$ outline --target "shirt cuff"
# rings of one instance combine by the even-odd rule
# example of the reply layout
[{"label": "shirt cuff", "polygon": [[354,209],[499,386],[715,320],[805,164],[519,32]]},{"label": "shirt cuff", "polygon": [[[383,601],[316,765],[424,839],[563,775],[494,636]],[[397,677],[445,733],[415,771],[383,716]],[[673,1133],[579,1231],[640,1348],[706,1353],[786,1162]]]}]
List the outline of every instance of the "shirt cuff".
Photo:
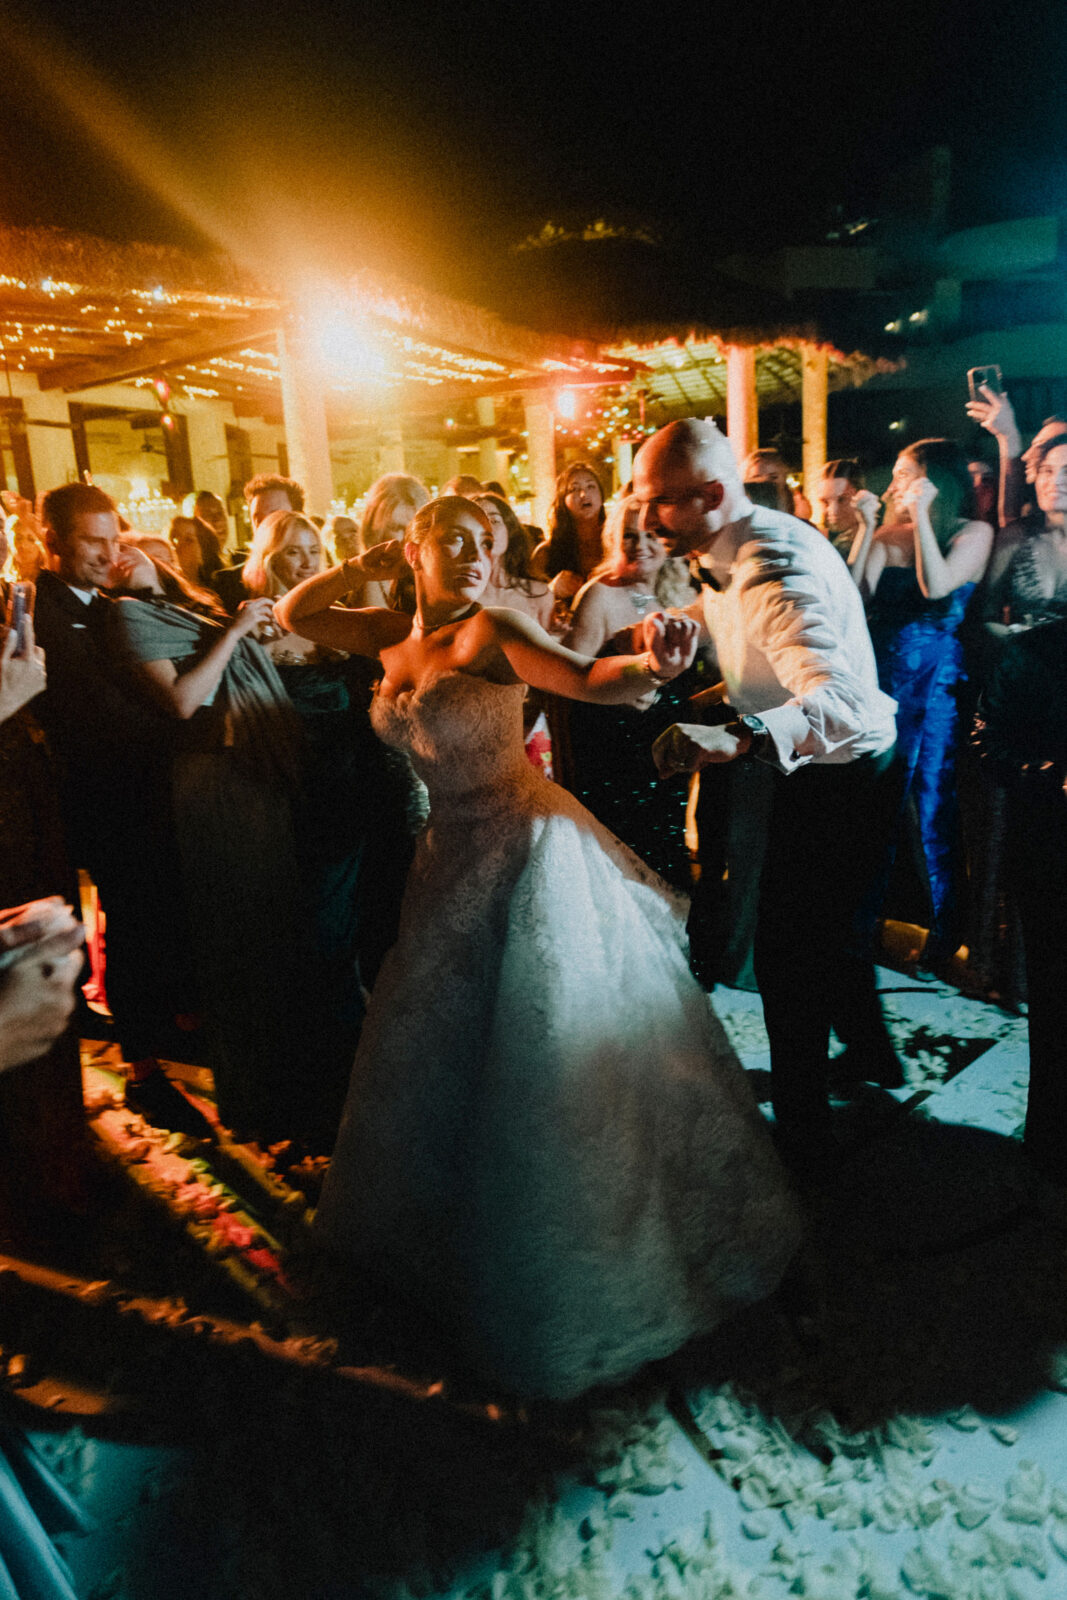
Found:
[{"label": "shirt cuff", "polygon": [[799,706],[786,704],[755,713],[767,731],[773,746],[773,755],[770,749],[760,758],[784,772],[788,773],[809,762],[812,756],[798,754],[797,746],[808,741],[812,732],[810,723]]}]

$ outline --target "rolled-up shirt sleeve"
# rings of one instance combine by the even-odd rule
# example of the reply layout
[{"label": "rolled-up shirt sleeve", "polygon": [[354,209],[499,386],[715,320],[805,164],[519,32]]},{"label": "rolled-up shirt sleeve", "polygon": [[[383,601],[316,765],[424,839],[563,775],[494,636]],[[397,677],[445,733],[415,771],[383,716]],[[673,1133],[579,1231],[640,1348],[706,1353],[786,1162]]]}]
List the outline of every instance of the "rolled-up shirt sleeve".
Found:
[{"label": "rolled-up shirt sleeve", "polygon": [[[743,561],[736,575],[740,614],[748,642],[763,655],[788,700],[757,712],[769,733],[781,770],[789,772],[814,760],[844,763],[880,744],[883,748],[892,742],[895,702],[878,688],[872,649],[858,594],[854,589],[827,585],[818,574],[802,570],[786,555],[768,550]],[[851,586],[851,580],[842,568],[842,579]]]}]

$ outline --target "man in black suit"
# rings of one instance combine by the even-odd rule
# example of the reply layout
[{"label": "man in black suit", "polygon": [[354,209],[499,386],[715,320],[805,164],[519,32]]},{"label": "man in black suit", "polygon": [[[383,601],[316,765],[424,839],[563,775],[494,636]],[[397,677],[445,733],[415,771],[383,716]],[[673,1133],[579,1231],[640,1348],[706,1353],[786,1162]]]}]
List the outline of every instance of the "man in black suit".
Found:
[{"label": "man in black suit", "polygon": [[194,1009],[188,977],[188,949],[176,843],[170,811],[170,761],[174,726],[124,679],[120,657],[112,642],[113,602],[101,593],[120,554],[118,517],[112,499],[95,486],[75,482],[44,495],[41,518],[53,568],[38,575],[35,610],[36,637],[46,654],[48,686],[33,704],[59,764],[61,805],[71,862],[92,876],[107,918],[107,992],[123,1054],[129,1064],[127,1102],[153,1119],[188,1116],[192,1109],[164,1078],[155,1056],[174,1046],[174,1015]]},{"label": "man in black suit", "polygon": [[[303,511],[305,502],[304,489],[296,480],[276,474],[262,474],[250,480],[244,487],[243,493],[249,512],[253,536],[267,516],[278,510]],[[241,604],[251,597],[243,582],[244,561],[219,571],[212,575],[212,586],[229,613],[235,615]]]}]

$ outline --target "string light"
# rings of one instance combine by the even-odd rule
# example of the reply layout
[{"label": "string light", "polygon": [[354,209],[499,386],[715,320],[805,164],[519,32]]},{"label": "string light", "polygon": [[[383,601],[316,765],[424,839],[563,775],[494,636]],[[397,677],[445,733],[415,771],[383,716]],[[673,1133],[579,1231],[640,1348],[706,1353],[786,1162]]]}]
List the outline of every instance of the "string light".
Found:
[{"label": "string light", "polygon": [[[280,323],[288,307],[280,294],[181,285],[156,276],[150,257],[160,254],[70,235],[59,239],[66,274],[61,278],[46,269],[55,241],[32,230],[0,230],[0,246],[10,270],[0,276],[0,332],[13,370],[46,373],[59,365],[92,375],[94,361],[152,344],[180,349],[183,337],[217,324],[220,342],[247,317],[277,312]],[[368,380],[394,393],[415,386],[430,390],[446,386],[476,393],[488,383],[515,383],[557,374],[620,380],[631,376],[632,364],[589,343],[554,354],[544,337],[509,326],[493,313],[439,297],[366,272],[332,288],[340,337],[327,340],[334,360],[325,382],[330,393],[341,398],[359,393]],[[170,367],[176,396],[191,401],[258,398],[263,411],[279,409],[281,386],[277,353],[248,346]],[[172,253],[176,271],[187,270],[194,285],[204,272],[204,263]],[[56,317],[57,302],[68,302],[65,319]],[[125,381],[144,388],[146,380],[140,376]],[[447,328],[446,340],[427,331]]]}]

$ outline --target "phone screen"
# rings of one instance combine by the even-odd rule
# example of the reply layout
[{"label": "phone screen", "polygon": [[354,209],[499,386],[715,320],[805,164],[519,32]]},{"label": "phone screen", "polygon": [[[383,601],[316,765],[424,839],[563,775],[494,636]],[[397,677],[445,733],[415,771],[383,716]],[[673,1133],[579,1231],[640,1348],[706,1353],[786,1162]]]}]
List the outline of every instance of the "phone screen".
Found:
[{"label": "phone screen", "polygon": [[14,631],[16,639],[15,656],[22,657],[29,654],[29,621],[32,616],[35,590],[33,584],[25,581],[16,581],[11,584],[9,597],[7,621],[8,627]]},{"label": "phone screen", "polygon": [[997,394],[1003,394],[1003,385],[1001,369],[996,364],[973,368],[968,371],[968,387],[971,399],[979,401],[984,399],[981,389],[985,387]]}]

